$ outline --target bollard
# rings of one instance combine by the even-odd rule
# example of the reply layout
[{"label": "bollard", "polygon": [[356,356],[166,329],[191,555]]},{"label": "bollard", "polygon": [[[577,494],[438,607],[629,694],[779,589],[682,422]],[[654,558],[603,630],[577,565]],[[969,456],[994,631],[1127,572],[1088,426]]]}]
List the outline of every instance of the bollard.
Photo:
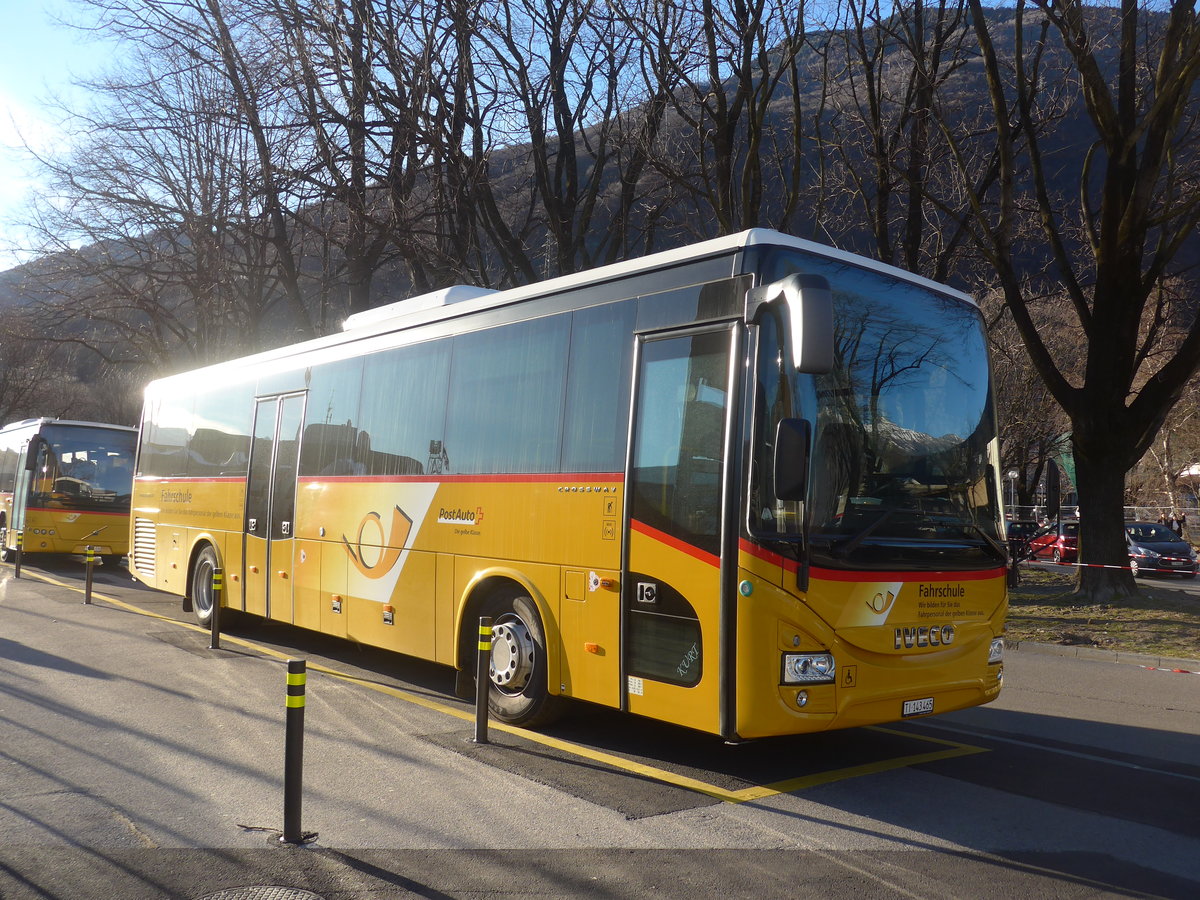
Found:
[{"label": "bollard", "polygon": [[220,611],[222,603],[223,589],[223,569],[215,566],[212,571],[212,607],[210,617],[210,649],[220,649]]},{"label": "bollard", "polygon": [[1011,589],[1020,586],[1020,575],[1018,565],[1018,560],[1014,555],[1011,559],[1008,573],[1007,584]]},{"label": "bollard", "polygon": [[16,539],[15,568],[14,577],[19,579],[21,576],[21,572],[23,557],[23,532],[19,530],[16,534]]},{"label": "bollard", "polygon": [[479,621],[479,635],[476,680],[476,718],[474,743],[488,744],[488,700],[490,685],[490,661],[492,646],[492,618],[482,616]]},{"label": "bollard", "polygon": [[95,559],[95,550],[91,544],[86,547],[86,570],[85,581],[84,604],[91,605],[92,601],[93,578]]},{"label": "bollard", "polygon": [[306,840],[300,829],[301,818],[304,718],[306,679],[306,661],[293,659],[287,662],[286,718],[284,789],[284,828],[281,841],[300,844]]}]

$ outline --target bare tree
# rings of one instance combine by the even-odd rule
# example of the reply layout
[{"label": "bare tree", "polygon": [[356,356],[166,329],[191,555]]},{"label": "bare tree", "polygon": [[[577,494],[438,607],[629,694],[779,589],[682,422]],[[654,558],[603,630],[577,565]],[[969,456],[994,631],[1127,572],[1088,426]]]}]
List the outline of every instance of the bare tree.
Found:
[{"label": "bare tree", "polygon": [[45,375],[51,348],[36,339],[36,334],[24,326],[20,316],[8,313],[0,326],[0,426],[17,419],[40,415],[46,398],[42,395],[48,383]]},{"label": "bare tree", "polygon": [[627,19],[635,25],[651,109],[666,108],[668,119],[648,136],[658,143],[650,164],[687,202],[674,210],[675,216],[687,216],[690,208],[701,212],[677,223],[679,231],[697,236],[731,233],[754,226],[795,229],[808,173],[804,156],[805,93],[812,90],[801,65],[806,6],[772,0],[726,3],[715,0],[689,0],[668,6],[632,1],[626,8]]},{"label": "bare tree", "polygon": [[[1081,507],[1081,556],[1084,563],[1124,565],[1125,545],[1121,526],[1125,475],[1145,452],[1200,363],[1200,325],[1194,304],[1174,289],[1172,278],[1187,268],[1183,253],[1200,218],[1196,145],[1197,79],[1200,74],[1200,25],[1192,2],[1182,0],[1162,6],[1122,0],[1118,9],[1088,8],[1079,0],[1021,0],[1014,11],[1000,14],[970,0],[975,34],[980,45],[993,110],[1000,179],[993,209],[977,194],[974,198],[974,235],[990,263],[1034,365],[1070,420]],[[1030,237],[1022,230],[1032,217],[1036,225],[1035,241],[1051,255],[1051,271],[1044,277],[1059,282],[1069,297],[1072,325],[1084,338],[1079,379],[1045,339],[1029,289]],[[1081,113],[1068,134],[1044,132],[1038,93],[1049,80],[1074,88]],[[1118,568],[1082,567],[1079,589],[1093,600],[1121,598],[1136,590],[1131,576]],[[1065,203],[1058,195],[1054,152],[1066,146],[1085,159],[1077,181],[1065,190],[1081,202]],[[1012,44],[1011,67],[999,48]]]},{"label": "bare tree", "polygon": [[33,224],[47,258],[30,267],[25,292],[37,298],[42,332],[51,340],[86,346],[110,363],[150,362],[161,367],[208,362],[258,347],[263,322],[282,296],[269,259],[274,246],[258,237],[262,215],[255,173],[256,151],[247,133],[226,113],[232,98],[223,79],[168,44],[135,56],[127,68],[93,84],[97,108],[76,113],[68,120],[75,136],[69,150],[41,162],[51,189],[40,201]]},{"label": "bare tree", "polygon": [[[870,251],[880,259],[943,282],[961,271],[966,231],[960,214],[962,195],[955,160],[938,124],[953,116],[960,127],[980,127],[977,112],[963,108],[963,69],[972,57],[965,0],[918,0],[897,6],[874,0],[849,0],[834,7],[834,18],[817,46],[829,66],[825,76],[830,94],[818,123],[820,150],[827,157],[825,190],[846,217],[832,232],[847,241],[859,227],[870,233]],[[980,179],[995,178],[994,164],[978,171]]]},{"label": "bare tree", "polygon": [[1196,477],[1190,474],[1200,461],[1200,379],[1192,379],[1181,400],[1175,405],[1142,459],[1131,471],[1126,485],[1127,505],[1178,510],[1185,506],[1184,499],[1187,492],[1196,497]]},{"label": "bare tree", "polygon": [[[505,230],[496,246],[525,259],[510,259],[508,267],[515,272],[535,272],[540,259],[542,275],[574,272],[616,257],[626,245],[638,168],[645,160],[645,149],[629,145],[627,120],[618,115],[630,99],[637,52],[626,20],[610,5],[587,0],[522,0],[506,3],[484,2],[476,24],[473,70],[481,91],[498,98],[475,128],[486,129],[494,146],[505,147],[510,173],[527,173],[527,190],[510,198]],[[498,153],[491,153],[491,176],[497,176]],[[624,185],[616,190],[617,216],[610,193],[614,185]],[[510,237],[523,235],[525,246],[515,246]],[[631,174],[622,179],[622,163]]]},{"label": "bare tree", "polygon": [[[1001,467],[1005,474],[1014,473],[1013,485],[1017,507],[1032,507],[1036,504],[1037,491],[1054,459],[1062,452],[1070,426],[1066,417],[1032,364],[999,292],[991,290],[980,298],[987,319],[989,340],[992,351],[994,383],[1001,443]],[[1073,344],[1073,332],[1065,326],[1048,331],[1058,343]],[[1055,307],[1053,299],[1046,299],[1046,306]]]}]

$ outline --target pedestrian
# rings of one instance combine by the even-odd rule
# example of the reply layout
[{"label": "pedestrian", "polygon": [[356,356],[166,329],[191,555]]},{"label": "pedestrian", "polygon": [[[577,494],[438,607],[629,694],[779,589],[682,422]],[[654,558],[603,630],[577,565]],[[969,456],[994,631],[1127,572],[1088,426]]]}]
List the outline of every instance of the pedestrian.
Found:
[{"label": "pedestrian", "polygon": [[1176,516],[1175,520],[1176,532],[1180,537],[1184,537],[1186,528],[1186,514],[1180,511]]}]

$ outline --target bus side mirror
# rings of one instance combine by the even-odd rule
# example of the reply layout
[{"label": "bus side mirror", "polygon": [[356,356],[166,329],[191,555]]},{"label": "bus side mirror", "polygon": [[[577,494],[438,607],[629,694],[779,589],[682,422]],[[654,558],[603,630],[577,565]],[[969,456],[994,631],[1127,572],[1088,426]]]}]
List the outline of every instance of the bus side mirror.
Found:
[{"label": "bus side mirror", "polygon": [[778,500],[785,501],[801,501],[806,495],[811,433],[811,426],[808,420],[793,418],[779,420],[776,431],[774,463],[774,493]]},{"label": "bus side mirror", "polygon": [[762,305],[780,301],[783,305],[793,365],[797,372],[809,374],[823,374],[832,371],[834,342],[832,291],[827,280],[819,275],[793,274],[771,284],[753,289],[747,293],[745,320],[749,325],[755,322]]},{"label": "bus side mirror", "polygon": [[34,436],[29,443],[24,460],[24,467],[26,471],[32,472],[36,470],[39,453],[39,446],[42,442],[39,437]]}]

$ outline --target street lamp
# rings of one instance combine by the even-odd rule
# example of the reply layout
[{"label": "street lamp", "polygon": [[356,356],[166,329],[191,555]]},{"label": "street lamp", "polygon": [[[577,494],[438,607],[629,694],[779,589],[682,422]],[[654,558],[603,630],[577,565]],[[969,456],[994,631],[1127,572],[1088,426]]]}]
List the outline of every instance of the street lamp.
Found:
[{"label": "street lamp", "polygon": [[1010,499],[1009,503],[1010,511],[1015,515],[1016,502],[1015,481],[1018,476],[1018,472],[1014,468],[1007,471],[1006,476],[1009,481],[1010,489]]}]

